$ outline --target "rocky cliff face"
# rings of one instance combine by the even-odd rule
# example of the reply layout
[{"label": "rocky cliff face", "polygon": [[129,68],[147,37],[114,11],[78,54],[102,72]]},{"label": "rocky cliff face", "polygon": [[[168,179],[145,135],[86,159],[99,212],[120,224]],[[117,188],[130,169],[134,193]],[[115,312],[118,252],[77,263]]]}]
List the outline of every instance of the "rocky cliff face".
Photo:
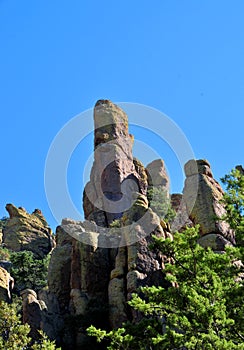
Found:
[{"label": "rocky cliff face", "polygon": [[[223,208],[220,202],[223,193],[221,187],[213,178],[208,161],[189,161],[185,166],[186,178],[183,194],[171,194],[171,202],[177,213],[170,232],[169,226],[152,211],[148,202],[147,193],[148,189],[155,187],[163,189],[169,199],[169,180],[162,160],[153,161],[145,168],[139,160],[133,159],[132,152],[133,137],[129,134],[127,115],[117,106],[107,100],[99,100],[94,108],[94,160],[89,182],[86,186],[83,197],[83,204],[86,221],[78,222],[65,218],[56,231],[56,247],[53,251],[49,268],[48,289],[36,295],[29,291],[23,293],[24,317],[34,327],[43,328],[52,339],[57,339],[64,349],[98,349],[99,347],[86,337],[85,329],[91,324],[103,328],[119,327],[126,320],[138,320],[141,316],[130,309],[127,302],[138,287],[146,285],[166,285],[163,270],[165,257],[148,248],[153,235],[172,238],[172,231],[181,229],[185,225],[200,224],[201,234],[201,244],[208,244],[211,240],[214,250],[222,250],[226,242],[234,243],[233,233],[226,224],[217,220],[215,216],[223,214]],[[27,213],[11,207],[12,223],[5,232],[10,232],[11,227],[17,223],[22,228],[21,218]],[[31,318],[29,309],[32,302],[36,310],[37,320]],[[28,225],[28,232],[33,232]],[[21,247],[19,239],[16,244]],[[32,226],[37,224],[35,220]]]},{"label": "rocky cliff face", "polygon": [[7,204],[6,209],[8,212],[10,217],[7,221],[6,225],[3,230],[3,237],[2,239],[5,247],[11,250],[16,251],[27,250],[32,251],[37,258],[42,258],[49,253],[54,246],[55,245],[55,241],[50,229],[44,217],[39,209],[37,209],[31,214],[27,213],[25,209],[16,207],[12,204]]},{"label": "rocky cliff face", "polygon": [[[57,245],[52,254],[50,264],[48,282],[50,295],[56,300],[62,320],[61,327],[53,337],[53,327],[45,329],[51,337],[60,338],[64,348],[71,349],[87,348],[92,346],[91,340],[86,337],[85,328],[92,323],[99,327],[114,327],[121,326],[123,322],[129,319],[137,320],[141,316],[134,313],[128,308],[127,302],[139,286],[151,284],[160,285],[165,285],[162,271],[164,258],[159,254],[150,250],[147,246],[152,242],[151,235],[147,235],[148,227],[135,224],[127,225],[131,218],[127,218],[124,237],[127,241],[123,242],[123,246],[116,248],[103,248],[98,246],[99,239],[103,240],[103,233],[99,231],[95,225],[91,223],[93,231],[88,231],[88,223],[79,223],[68,220],[63,220],[62,225],[56,229]],[[141,210],[148,210],[148,225],[152,227],[152,233],[165,237],[170,234],[163,229],[158,218],[142,201]],[[86,244],[70,236],[66,231],[68,224],[70,229],[75,228],[78,239],[80,232],[89,237],[90,245]],[[73,327],[69,329],[69,322],[73,323]],[[113,228],[114,232],[120,228]],[[93,347],[97,348],[97,344]]]}]

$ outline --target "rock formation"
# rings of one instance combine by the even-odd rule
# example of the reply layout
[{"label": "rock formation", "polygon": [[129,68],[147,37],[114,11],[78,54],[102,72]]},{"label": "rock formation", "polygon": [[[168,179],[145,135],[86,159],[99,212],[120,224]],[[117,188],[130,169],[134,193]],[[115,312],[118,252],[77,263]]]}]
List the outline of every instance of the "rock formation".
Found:
[{"label": "rock formation", "polygon": [[14,251],[18,251],[27,250],[32,251],[37,258],[42,258],[50,252],[54,246],[55,242],[53,236],[49,227],[45,219],[40,210],[36,209],[32,214],[27,213],[25,209],[16,207],[12,204],[7,204],[6,209],[8,212],[10,217],[7,222],[3,230],[3,242],[5,247],[9,249]]},{"label": "rock formation", "polygon": [[167,197],[169,197],[169,180],[168,175],[166,171],[164,162],[162,159],[158,159],[153,161],[147,165],[146,170],[148,177],[148,185],[149,189],[155,187],[163,189],[165,192]]},{"label": "rock formation", "polygon": [[188,214],[192,222],[200,225],[200,233],[201,237],[199,241],[203,246],[210,246],[215,250],[224,250],[224,246],[227,244],[234,244],[235,242],[233,231],[226,222],[222,220],[217,220],[225,214],[224,205],[220,202],[223,198],[223,191],[220,185],[214,178],[209,163],[205,160],[189,160],[185,166],[185,172],[186,176],[185,185],[183,192],[184,201],[188,210]]},{"label": "rock formation", "polygon": [[131,193],[136,192],[146,194],[147,190],[147,182],[136,169],[133,160],[132,152],[133,138],[128,131],[128,120],[126,114],[118,106],[107,100],[100,100],[95,104],[94,115],[94,125],[95,129],[94,136],[94,162],[90,177],[90,182],[86,185],[84,193],[83,204],[86,219],[95,221],[100,226],[106,227],[115,219],[121,217],[123,212],[131,207],[132,202]]},{"label": "rock formation", "polygon": [[11,294],[13,287],[14,283],[13,279],[8,272],[4,268],[0,266],[0,300],[2,300],[6,302],[10,302],[11,300]]},{"label": "rock formation", "polygon": [[26,289],[21,292],[21,296],[23,301],[23,322],[29,324],[31,329],[30,334],[30,336],[34,339],[38,339],[38,332],[41,328],[42,313],[42,309],[45,309],[45,304],[38,301],[36,292],[30,289]]},{"label": "rock formation", "polygon": [[[57,242],[57,246],[54,250],[51,258],[48,279],[49,292],[57,301],[59,310],[63,320],[63,328],[57,333],[61,336],[63,346],[68,349],[78,348],[86,345],[87,339],[85,330],[92,318],[97,325],[108,325],[108,288],[111,260],[113,260],[113,250],[97,247],[97,240],[93,238],[93,233],[97,238],[98,232],[84,232],[84,227],[82,223],[73,222],[70,220],[63,220],[62,225],[58,227],[56,232]],[[81,232],[91,237],[89,245],[71,237],[65,230],[69,226],[74,228],[78,234]],[[70,329],[70,323],[74,325]]]},{"label": "rock formation", "polygon": [[63,325],[58,304],[56,297],[46,290],[39,291],[38,295],[34,290],[28,289],[24,289],[20,294],[22,298],[23,311],[23,322],[29,324],[31,329],[30,335],[33,339],[38,340],[40,336],[39,335],[39,330],[43,330],[49,337],[50,339],[59,341],[57,329],[62,329]]},{"label": "rock formation", "polygon": [[[137,320],[139,316],[131,311],[128,307],[127,302],[139,286],[154,284],[159,285],[165,285],[162,269],[163,265],[163,257],[159,254],[150,250],[147,246],[152,242],[151,235],[147,234],[148,227],[135,224],[127,225],[132,219],[128,217],[125,227],[125,232],[126,245],[116,248],[103,248],[98,246],[99,238],[103,239],[103,233],[99,232],[85,231],[88,223],[74,222],[70,220],[63,220],[62,225],[56,229],[57,245],[52,254],[49,270],[48,282],[49,292],[57,302],[59,311],[63,320],[60,324],[63,328],[57,330],[57,337],[61,337],[64,348],[70,349],[88,346],[90,340],[86,338],[85,328],[92,323],[99,327],[110,327],[121,326],[123,322],[129,319]],[[148,218],[147,225],[152,227],[153,234],[165,237],[169,235],[161,226],[159,218],[148,208],[144,206],[143,210],[148,210]],[[86,244],[79,240],[79,234],[90,236],[90,245]],[[74,228],[77,235],[75,240],[66,231],[69,224],[69,229]],[[74,327],[68,331],[68,322],[72,320]],[[113,232],[120,228],[112,228]],[[77,326],[75,320],[79,320]],[[94,231],[97,226],[93,225]]]},{"label": "rock formation", "polygon": [[181,232],[187,227],[192,227],[193,223],[189,217],[188,211],[187,208],[186,203],[182,194],[180,193],[175,193],[171,195],[171,203],[172,209],[174,209],[176,213],[176,216],[173,221],[171,225],[171,229],[173,233],[177,231]]},{"label": "rock formation", "polygon": [[[99,327],[112,327],[121,326],[123,322],[129,319],[137,320],[141,315],[132,312],[126,303],[139,286],[154,284],[165,284],[162,270],[164,258],[158,253],[151,251],[148,247],[152,240],[151,234],[166,237],[170,235],[156,214],[148,207],[147,188],[155,183],[165,188],[168,194],[169,183],[165,170],[163,161],[159,160],[151,163],[146,170],[140,161],[132,157],[132,148],[133,138],[128,132],[128,122],[126,114],[117,106],[107,100],[97,101],[94,111],[95,138],[94,162],[91,173],[90,182],[86,185],[83,198],[83,204],[86,222],[76,222],[69,219],[64,219],[56,232],[56,247],[53,251],[49,268],[48,285],[49,292],[57,301],[59,311],[63,321],[63,328],[57,331],[57,337],[61,337],[61,342],[64,348],[71,349],[81,347],[85,349],[91,347],[91,340],[86,337],[85,328],[92,323]],[[117,227],[108,228],[116,219],[120,219]],[[70,330],[68,323],[71,319],[74,325]]]},{"label": "rock formation", "polygon": [[[92,324],[101,328],[109,328],[121,326],[124,321],[129,320],[137,321],[142,316],[129,308],[127,303],[131,296],[140,286],[151,285],[167,285],[164,276],[163,269],[166,258],[156,251],[149,249],[153,234],[162,237],[173,238],[168,226],[150,207],[147,196],[148,189],[155,187],[163,189],[169,199],[169,180],[162,160],[153,161],[145,168],[139,160],[133,159],[132,152],[133,137],[129,134],[127,115],[117,106],[107,100],[99,100],[94,108],[94,161],[89,181],[85,188],[83,196],[83,205],[86,219],[83,223],[64,218],[56,233],[56,246],[52,253],[48,277],[48,289],[35,294],[29,290],[22,293],[25,320],[32,325],[33,333],[36,328],[43,328],[52,339],[56,339],[63,349],[99,349],[99,346],[86,336],[86,328]],[[185,165],[186,179],[183,194],[172,194],[171,201],[178,214],[172,225],[172,230],[180,230],[182,226],[200,224],[201,244],[211,244],[215,250],[222,250],[226,242],[234,243],[233,233],[226,223],[220,221],[215,217],[225,212],[220,202],[223,192],[220,186],[213,178],[208,162],[201,160],[196,162],[192,160]],[[37,226],[43,224],[41,232],[49,239],[46,225],[40,218],[40,213],[27,214],[24,210],[9,206],[10,222],[5,231],[5,236],[11,232],[11,227],[19,227],[20,236],[14,246],[20,249],[23,245],[23,232],[34,233]],[[21,226],[27,218],[33,224]],[[31,316],[31,311],[35,310],[36,318]],[[29,246],[26,240],[24,247]]]}]

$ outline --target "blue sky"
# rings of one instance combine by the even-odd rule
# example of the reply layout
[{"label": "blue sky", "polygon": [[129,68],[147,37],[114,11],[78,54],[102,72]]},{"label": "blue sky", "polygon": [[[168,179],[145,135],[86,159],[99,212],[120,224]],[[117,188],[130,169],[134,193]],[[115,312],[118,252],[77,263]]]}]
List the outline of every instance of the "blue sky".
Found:
[{"label": "blue sky", "polygon": [[[0,98],[1,134],[0,140],[1,160],[0,187],[0,217],[6,215],[5,206],[9,201],[30,211],[40,207],[53,229],[57,224],[47,203],[44,186],[44,175],[45,161],[50,144],[57,133],[71,118],[94,105],[97,99],[108,98],[115,102],[121,101],[145,104],[162,111],[174,121],[185,134],[191,145],[197,158],[209,159],[216,180],[228,172],[237,164],[243,164],[244,139],[243,134],[244,98],[244,2],[240,0],[230,1],[194,0],[114,1],[46,0],[38,1],[0,0]],[[83,165],[92,149],[92,138],[90,134],[73,154],[68,171],[68,183],[71,196],[76,206],[80,209]],[[132,130],[140,139],[153,145],[165,160],[171,176],[172,191],[182,191],[183,180],[168,149],[151,136]]]}]

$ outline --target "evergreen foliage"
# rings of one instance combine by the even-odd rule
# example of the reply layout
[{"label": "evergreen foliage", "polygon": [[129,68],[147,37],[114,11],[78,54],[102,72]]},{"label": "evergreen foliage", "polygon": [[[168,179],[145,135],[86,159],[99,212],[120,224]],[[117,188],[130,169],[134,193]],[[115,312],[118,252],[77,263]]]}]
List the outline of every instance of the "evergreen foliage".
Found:
[{"label": "evergreen foliage", "polygon": [[224,195],[224,199],[223,201],[225,205],[226,213],[225,217],[222,219],[226,220],[235,231],[236,237],[236,241],[238,246],[244,247],[244,175],[237,169],[233,169],[230,173],[226,175],[221,179],[226,187],[226,192]]},{"label": "evergreen foliage", "polygon": [[171,205],[170,200],[167,196],[165,189],[158,187],[153,187],[148,190],[147,194],[148,202],[149,200],[149,205],[154,212],[162,219],[167,222],[171,222],[174,218],[176,214]]},{"label": "evergreen foliage", "polygon": [[30,326],[26,324],[24,325],[21,323],[20,316],[17,311],[17,305],[14,303],[10,305],[0,300],[0,350],[53,350],[57,349],[54,342],[50,341],[46,335],[42,332],[40,332],[40,340],[33,343],[28,335],[30,330]]},{"label": "evergreen foliage", "polygon": [[121,219],[115,219],[114,221],[110,223],[109,227],[112,228],[120,228],[121,226]]},{"label": "evergreen foliage", "polygon": [[28,288],[33,289],[37,291],[43,288],[47,285],[47,280],[48,266],[50,259],[50,255],[48,255],[42,259],[36,259],[31,251],[22,251],[18,252],[11,252],[10,256],[10,260],[12,264],[10,272],[11,276],[15,279],[15,290],[18,292],[24,289]]},{"label": "evergreen foliage", "polygon": [[11,349],[16,350],[23,349],[27,349],[27,346],[31,339],[27,336],[31,328],[27,325],[21,325],[20,317],[17,313],[16,307],[12,304],[11,306],[6,303],[0,300],[0,332],[1,336],[0,339],[0,350],[7,349]]},{"label": "evergreen foliage", "polygon": [[0,260],[6,260],[6,261],[10,260],[10,257],[11,253],[7,248],[0,246]]},{"label": "evergreen foliage", "polygon": [[3,229],[6,225],[6,224],[9,219],[6,217],[2,217],[0,220],[0,229]]}]

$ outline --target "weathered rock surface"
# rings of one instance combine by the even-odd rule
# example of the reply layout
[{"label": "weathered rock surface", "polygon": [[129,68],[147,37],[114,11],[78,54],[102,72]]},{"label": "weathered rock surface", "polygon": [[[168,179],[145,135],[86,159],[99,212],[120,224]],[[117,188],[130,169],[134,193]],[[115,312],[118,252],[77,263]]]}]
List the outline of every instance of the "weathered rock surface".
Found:
[{"label": "weathered rock surface", "polygon": [[200,225],[200,232],[201,236],[212,234],[216,234],[216,241],[219,235],[223,237],[228,241],[235,244],[233,229],[232,231],[227,223],[217,219],[225,214],[225,210],[221,202],[223,195],[223,191],[220,185],[214,178],[209,163],[205,160],[191,160],[186,163],[185,168],[186,179],[183,194],[189,216],[193,223]]},{"label": "weathered rock surface", "polygon": [[21,293],[23,309],[23,322],[29,324],[31,329],[30,336],[34,339],[39,339],[39,330],[43,330],[47,334],[50,339],[55,340],[59,345],[60,341],[59,333],[63,326],[63,322],[60,316],[60,312],[59,307],[56,296],[50,292],[45,290],[40,291],[38,294],[33,290],[29,289],[24,289]]},{"label": "weathered rock surface", "polygon": [[137,291],[139,287],[147,285],[165,285],[165,279],[162,271],[164,264],[164,257],[160,254],[150,249],[149,246],[152,242],[152,234],[162,237],[171,237],[170,233],[163,229],[161,222],[157,215],[148,207],[148,202],[145,196],[140,195],[132,206],[131,210],[126,213],[126,221],[124,221],[125,239],[125,246],[118,248],[115,260],[114,268],[111,272],[110,280],[108,289],[109,315],[110,326],[113,328],[121,326],[123,322],[129,319],[136,321],[141,317],[138,313],[128,308],[127,301],[131,299],[131,294]]},{"label": "weathered rock surface", "polygon": [[136,192],[146,194],[147,188],[147,183],[143,177],[144,173],[142,167],[136,160],[133,161],[132,151],[133,139],[128,130],[128,119],[126,114],[118,106],[107,100],[100,100],[95,104],[94,115],[94,123],[95,127],[94,142],[95,147],[94,154],[94,161],[90,177],[90,182],[86,185],[83,198],[83,205],[86,219],[95,221],[100,226],[106,227],[115,219],[119,218],[125,210],[129,209],[132,203],[131,193]]},{"label": "weathered rock surface", "polygon": [[60,310],[59,304],[56,295],[48,290],[49,289],[45,289],[38,292],[38,300],[41,305],[42,312],[41,313],[41,322],[40,326],[43,331],[48,335],[51,340],[56,340],[57,344],[60,344],[61,340],[60,329],[62,332],[64,323]]},{"label": "weathered rock surface", "polygon": [[[134,244],[119,248],[116,258],[115,267],[111,272],[111,278],[108,289],[109,305],[109,318],[111,327],[120,327],[122,323],[129,319],[137,321],[140,316],[135,312],[128,308],[127,301],[131,299],[131,294],[137,291],[140,286],[151,285],[165,285],[165,279],[162,271],[164,258],[159,254],[157,254],[149,249],[149,244],[153,242],[151,236],[146,234],[141,226],[134,224],[128,232],[129,239],[133,236],[137,237],[138,241]],[[165,236],[162,228],[157,228],[154,233]]]},{"label": "weathered rock surface", "polygon": [[[50,263],[48,281],[49,291],[56,299],[60,316],[63,321],[59,323],[61,328],[56,328],[56,338],[60,339],[65,348],[72,349],[83,347],[88,350],[90,340],[86,336],[85,328],[92,323],[98,327],[121,326],[122,322],[132,318],[136,320],[141,316],[133,312],[128,307],[127,302],[139,286],[165,283],[164,277],[161,271],[163,266],[163,256],[150,250],[148,246],[152,240],[151,235],[147,235],[150,228],[152,233],[166,238],[170,234],[165,232],[160,223],[160,219],[147,207],[149,212],[146,225],[141,226],[131,222],[131,218],[127,217],[124,229],[126,233],[121,239],[126,240],[120,248],[102,248],[97,245],[104,237],[104,232],[85,232],[84,228],[89,227],[88,223],[77,222],[67,219],[63,220],[62,225],[57,228],[57,246],[53,251]],[[89,245],[83,243],[83,235],[91,236]],[[79,319],[79,324],[70,329],[67,322],[75,322]],[[96,229],[96,225],[91,224],[90,228]],[[72,232],[72,225],[74,229],[72,236],[67,232]],[[52,324],[52,336],[55,328]]]},{"label": "weathered rock surface", "polygon": [[164,162],[162,159],[158,159],[153,161],[147,165],[146,170],[148,178],[148,185],[149,189],[153,187],[155,187],[160,188],[164,190],[167,197],[169,197],[169,188],[170,186],[169,179],[165,166]]},{"label": "weathered rock surface", "polygon": [[171,226],[171,231],[174,232],[179,231],[179,232],[183,231],[186,227],[192,227],[193,223],[189,217],[185,201],[184,200],[183,195],[179,193],[175,194],[171,194],[171,203],[172,209],[174,209],[176,213],[176,217],[174,218],[172,223]]},{"label": "weathered rock surface", "polygon": [[48,283],[49,291],[55,295],[59,303],[59,306],[61,313],[65,313],[68,309],[69,305],[70,289],[71,263],[72,241],[72,237],[66,234],[62,230],[58,225],[56,232],[57,247],[53,250],[49,266],[48,277]]},{"label": "weathered rock surface", "polygon": [[7,271],[2,267],[0,267],[0,300],[7,302],[10,302],[11,300],[11,292],[13,288],[14,284],[14,280],[13,279]]},{"label": "weathered rock surface", "polygon": [[[52,254],[49,269],[48,281],[49,293],[56,298],[59,312],[62,322],[59,322],[60,327],[55,326],[51,321],[52,334],[56,332],[56,338],[60,338],[64,348],[70,349],[74,349],[89,343],[85,330],[89,322],[99,326],[108,324],[108,286],[111,267],[110,265],[113,260],[113,249],[101,248],[97,246],[99,232],[85,232],[85,229],[96,229],[96,225],[87,222],[83,223],[65,219],[57,229],[56,234],[57,245]],[[89,240],[90,245],[83,243],[80,235],[87,235],[87,243]],[[70,323],[74,324],[70,329]],[[75,324],[78,319],[79,323]]]},{"label": "weathered rock surface", "polygon": [[6,248],[10,249],[14,251],[18,251],[27,250],[32,251],[37,258],[42,258],[50,252],[54,246],[55,242],[51,231],[45,219],[40,210],[36,209],[32,214],[27,213],[25,209],[21,208],[18,208],[11,204],[7,204],[6,209],[8,212],[10,217],[3,231],[3,242]]},{"label": "weathered rock surface", "polygon": [[21,292],[21,296],[23,301],[23,322],[29,324],[31,329],[30,334],[30,336],[34,339],[38,339],[38,330],[40,330],[41,329],[42,311],[45,307],[45,306],[42,302],[42,304],[37,300],[37,296],[36,292],[30,289],[26,289]]},{"label": "weathered rock surface", "polygon": [[229,240],[228,240],[221,235],[216,233],[209,233],[211,234],[207,234],[199,238],[198,243],[205,248],[209,247],[213,249],[214,251],[218,252],[222,252],[224,251],[226,246],[230,246],[232,245]]}]

